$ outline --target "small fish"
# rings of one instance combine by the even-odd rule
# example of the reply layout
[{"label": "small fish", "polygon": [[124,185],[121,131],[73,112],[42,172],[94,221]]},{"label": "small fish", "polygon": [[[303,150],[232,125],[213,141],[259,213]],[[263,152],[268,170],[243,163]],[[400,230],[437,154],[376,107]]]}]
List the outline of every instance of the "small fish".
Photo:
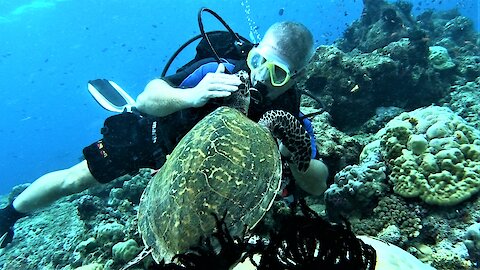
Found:
[{"label": "small fish", "polygon": [[285,8],[280,8],[278,12],[279,16],[282,16],[283,15],[285,10],[283,9]]}]

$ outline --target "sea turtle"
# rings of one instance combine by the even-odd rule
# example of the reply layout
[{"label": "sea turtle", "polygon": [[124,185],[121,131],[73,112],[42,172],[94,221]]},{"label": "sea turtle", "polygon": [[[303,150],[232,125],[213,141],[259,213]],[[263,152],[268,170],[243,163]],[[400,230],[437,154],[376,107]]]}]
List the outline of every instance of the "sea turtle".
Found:
[{"label": "sea turtle", "polygon": [[292,115],[283,111],[268,111],[257,124],[243,114],[247,111],[249,96],[248,75],[242,74],[241,78],[245,84],[238,94],[241,98],[233,98],[231,104],[234,108],[223,106],[206,116],[183,137],[160,170],[148,184],[141,198],[138,213],[138,227],[145,245],[151,248],[154,259],[159,262],[163,259],[168,262],[177,254],[184,252],[199,243],[200,237],[209,236],[215,231],[215,220],[212,214],[222,217],[226,214],[225,221],[229,230],[232,235],[240,235],[245,228],[250,229],[256,225],[271,206],[280,187],[282,164],[275,138],[279,139],[290,151],[300,171],[307,170],[311,155],[310,138],[297,119]]}]

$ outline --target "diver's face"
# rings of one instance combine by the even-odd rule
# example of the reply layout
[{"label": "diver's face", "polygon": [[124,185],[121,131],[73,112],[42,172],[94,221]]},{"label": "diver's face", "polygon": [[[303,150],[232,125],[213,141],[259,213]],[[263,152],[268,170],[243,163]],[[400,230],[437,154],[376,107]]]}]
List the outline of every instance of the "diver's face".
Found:
[{"label": "diver's face", "polygon": [[247,64],[251,71],[250,75],[252,86],[260,89],[259,85],[265,86],[266,90],[266,97],[270,99],[275,99],[289,89],[294,83],[290,69],[291,64],[284,58],[280,52],[278,47],[263,41],[259,45],[251,50],[247,58]]}]

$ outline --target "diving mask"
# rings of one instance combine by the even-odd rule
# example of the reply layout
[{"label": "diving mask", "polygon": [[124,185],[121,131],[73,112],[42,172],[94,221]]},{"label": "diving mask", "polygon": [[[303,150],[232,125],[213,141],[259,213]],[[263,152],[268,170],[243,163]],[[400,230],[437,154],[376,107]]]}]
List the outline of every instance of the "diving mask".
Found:
[{"label": "diving mask", "polygon": [[271,53],[258,47],[253,47],[249,53],[247,59],[247,64],[251,71],[259,70],[265,68],[268,70],[270,76],[271,84],[276,87],[284,86],[292,77],[289,67],[287,63],[277,56]]}]

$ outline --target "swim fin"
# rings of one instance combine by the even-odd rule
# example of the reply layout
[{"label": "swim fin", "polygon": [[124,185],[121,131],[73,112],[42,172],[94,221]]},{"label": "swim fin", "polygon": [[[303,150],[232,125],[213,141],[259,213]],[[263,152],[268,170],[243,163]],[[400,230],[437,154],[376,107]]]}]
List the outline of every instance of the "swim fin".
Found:
[{"label": "swim fin", "polygon": [[134,99],[119,86],[114,82],[110,80],[102,79],[97,79],[88,81],[88,89],[90,93],[99,104],[104,108],[110,111],[115,112],[131,111],[132,107],[134,107],[135,103]]}]

